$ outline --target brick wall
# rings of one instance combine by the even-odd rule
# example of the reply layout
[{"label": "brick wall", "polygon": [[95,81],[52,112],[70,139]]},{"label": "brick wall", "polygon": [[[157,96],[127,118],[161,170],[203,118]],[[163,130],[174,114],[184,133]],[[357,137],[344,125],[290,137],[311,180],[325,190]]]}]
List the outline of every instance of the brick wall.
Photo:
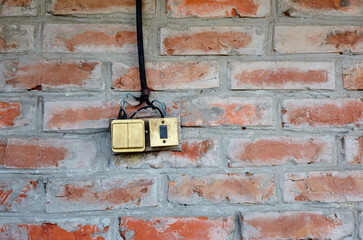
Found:
[{"label": "brick wall", "polygon": [[144,0],[144,28],[147,75],[153,98],[166,102],[169,114],[181,114],[183,152],[163,152],[112,156],[108,120],[117,116],[120,101],[125,92],[139,90],[135,26],[135,0],[9,0],[0,2],[0,239],[149,239],[356,239],[363,238],[363,100],[363,4],[361,0],[240,0],[199,1],[181,0]]}]

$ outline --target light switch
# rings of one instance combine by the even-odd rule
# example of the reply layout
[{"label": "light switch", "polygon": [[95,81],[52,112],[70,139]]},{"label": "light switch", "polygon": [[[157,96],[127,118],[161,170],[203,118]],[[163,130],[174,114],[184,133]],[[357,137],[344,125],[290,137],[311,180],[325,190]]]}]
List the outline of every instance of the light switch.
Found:
[{"label": "light switch", "polygon": [[177,118],[161,118],[159,119],[150,119],[149,121],[150,137],[150,147],[178,146],[179,142],[178,137],[178,125]]},{"label": "light switch", "polygon": [[113,152],[117,153],[124,152],[141,152],[145,150],[145,125],[143,120],[113,120],[111,123],[111,128],[112,148]]}]

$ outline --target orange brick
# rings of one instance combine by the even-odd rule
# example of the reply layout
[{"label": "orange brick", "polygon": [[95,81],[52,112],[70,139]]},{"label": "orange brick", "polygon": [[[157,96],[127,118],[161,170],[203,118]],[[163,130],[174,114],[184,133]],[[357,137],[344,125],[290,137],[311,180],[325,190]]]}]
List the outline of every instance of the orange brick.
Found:
[{"label": "orange brick", "polygon": [[184,0],[167,0],[166,2],[167,11],[170,12],[171,17],[177,18],[190,17],[253,17],[264,17],[270,15],[270,1],[266,0],[259,1],[253,0],[238,1],[232,0],[209,1],[207,0],[198,1]]},{"label": "orange brick", "polygon": [[354,230],[353,216],[349,213],[335,213],[327,215],[322,212],[285,212],[281,213],[269,212],[261,213],[257,212],[244,213],[243,215],[242,235],[243,239],[253,239],[257,240],[270,239],[343,239],[352,235]]},{"label": "orange brick", "polygon": [[297,173],[287,174],[285,178],[284,201],[289,202],[313,201],[320,202],[350,202],[361,201],[363,197],[363,172],[359,171],[349,171],[342,172],[335,171],[333,172],[323,172]]},{"label": "orange brick", "polygon": [[357,16],[357,17],[361,16],[363,10],[363,6],[360,0],[339,1],[327,0],[281,0],[280,3],[283,14],[287,16],[319,16],[323,15],[332,16]]},{"label": "orange brick", "polygon": [[221,98],[223,97],[201,97],[194,99],[183,99],[169,108],[171,113],[177,114],[181,114],[182,123],[181,121],[182,126],[221,126],[219,125],[226,126],[271,126],[273,122],[272,107],[272,99],[266,98],[253,98],[231,97]]},{"label": "orange brick", "polygon": [[101,76],[101,66],[100,62],[94,61],[85,62],[79,61],[46,61],[41,60],[37,61],[4,61],[0,62],[0,87],[5,90],[36,90],[59,89],[102,89],[104,85]]},{"label": "orange brick", "polygon": [[6,0],[1,2],[0,16],[36,16],[38,11],[37,12],[39,5],[40,7],[40,0],[24,0],[18,1],[20,0]]},{"label": "orange brick", "polygon": [[353,137],[355,136],[348,136],[344,138],[345,158],[346,162],[350,164],[362,164],[363,162],[363,136]]},{"label": "orange brick", "polygon": [[[196,89],[215,88],[219,87],[219,70],[217,62],[161,62],[157,63],[149,63],[145,66],[147,67],[146,74],[148,86],[151,90],[164,90],[187,89]],[[139,68],[134,66],[130,66],[120,63],[115,63],[112,67],[112,88],[124,91],[126,90],[131,91],[139,90],[141,89],[139,77]]]},{"label": "orange brick", "polygon": [[191,166],[196,167],[207,167],[218,166],[222,165],[219,157],[219,144],[218,140],[212,139],[186,139],[182,141],[181,147],[182,151],[181,152],[175,151],[166,151],[147,153],[123,154],[114,158],[116,159],[115,166],[121,166],[131,168],[141,168],[146,165],[155,168],[161,168],[164,164],[169,165],[176,168],[182,168]]},{"label": "orange brick", "polygon": [[339,127],[353,125],[359,126],[363,121],[363,102],[359,99],[339,99],[335,100],[327,99],[299,99],[297,100],[285,100],[283,103],[283,123],[285,127],[304,127],[308,126],[317,127]]},{"label": "orange brick", "polygon": [[152,178],[145,178],[109,179],[95,180],[85,180],[51,181],[47,183],[46,201],[47,199],[46,211],[50,213],[59,212],[95,211],[100,210],[104,210],[143,207],[150,207],[157,206],[156,180]]},{"label": "orange brick", "polygon": [[350,51],[354,53],[359,53],[363,52],[363,27],[355,26],[275,26],[275,50],[280,53],[340,53],[346,51]]},{"label": "orange brick", "polygon": [[106,25],[98,24],[47,24],[44,26],[43,37],[43,48],[45,52],[76,52],[80,53],[84,52],[89,53],[132,53],[136,51],[137,36],[136,36],[135,27],[126,25],[118,25],[110,24]]},{"label": "orange brick", "polygon": [[5,168],[20,168],[27,169],[44,168],[77,169],[90,169],[92,166],[97,156],[97,147],[96,142],[88,141],[88,142],[76,140],[62,139],[31,139],[9,138],[3,145],[3,156],[0,154],[0,164]]},{"label": "orange brick", "polygon": [[275,192],[275,179],[273,175],[267,174],[246,174],[245,176],[237,174],[212,174],[214,175],[202,176],[203,177],[185,175],[178,177],[169,177],[168,201],[175,204],[184,204],[213,203],[217,204],[218,203],[227,202],[236,204],[245,203],[253,203],[253,204],[270,202],[274,198]]},{"label": "orange brick", "polygon": [[31,25],[18,25],[12,24],[14,25],[0,25],[0,53],[24,52],[30,51],[34,49],[34,33],[35,27]]},{"label": "orange brick", "polygon": [[84,223],[76,222],[80,219],[69,219],[68,221],[60,222],[46,222],[37,224],[31,223],[23,223],[15,224],[17,223],[4,224],[0,225],[0,239],[17,239],[40,240],[46,240],[69,239],[96,240],[100,240],[109,239],[110,233],[109,229],[110,227],[109,225],[99,224],[95,225]]},{"label": "orange brick", "polygon": [[333,145],[333,139],[329,138],[307,138],[289,137],[268,137],[258,138],[254,140],[248,139],[238,139],[234,138],[230,139],[227,147],[227,151],[230,167],[260,166],[265,165],[282,165],[291,162],[299,164],[308,164],[321,162],[328,163],[332,163]]},{"label": "orange brick", "polygon": [[[136,1],[132,0],[101,0],[103,1],[95,0],[76,0],[72,1],[66,0],[53,0],[48,10],[52,14],[58,15],[81,14],[104,14],[120,12],[123,13],[134,13],[136,8]],[[147,13],[155,13],[155,8],[156,0],[148,0],[143,2],[143,11]]]},{"label": "orange brick", "polygon": [[234,62],[230,64],[231,70],[230,69],[231,87],[233,89],[307,89],[305,88],[314,89],[335,89],[335,70],[334,63],[324,62]]},{"label": "orange brick", "polygon": [[17,102],[1,102],[0,100],[0,129],[3,128],[10,128],[22,126],[27,125],[30,123],[33,118],[34,112],[35,112],[35,108],[29,104],[25,103]]},{"label": "orange brick", "polygon": [[345,89],[352,90],[363,90],[363,63],[358,63],[360,64],[356,64],[348,68],[343,70],[343,85]]},{"label": "orange brick", "polygon": [[82,129],[105,128],[109,127],[109,119],[113,118],[117,118],[120,107],[120,103],[115,101],[101,102],[103,101],[66,101],[64,102],[46,102],[44,106],[44,126],[45,130],[61,130]]},{"label": "orange brick", "polygon": [[185,30],[181,29],[161,28],[161,48],[160,50],[162,55],[219,55],[242,54],[249,54],[258,55],[263,53],[264,30],[259,28],[247,27],[190,27]]},{"label": "orange brick", "polygon": [[125,217],[121,217],[120,230],[121,237],[125,240],[141,240],[148,239],[159,240],[182,239],[200,239],[202,235],[204,240],[226,239],[232,238],[234,226],[233,216],[224,218],[220,217],[214,219],[210,219],[206,217],[159,217],[147,218]]},{"label": "orange brick", "polygon": [[45,206],[45,199],[44,192],[45,192],[42,180],[40,179],[0,179],[0,212],[20,212],[18,213],[27,212],[44,212]]}]

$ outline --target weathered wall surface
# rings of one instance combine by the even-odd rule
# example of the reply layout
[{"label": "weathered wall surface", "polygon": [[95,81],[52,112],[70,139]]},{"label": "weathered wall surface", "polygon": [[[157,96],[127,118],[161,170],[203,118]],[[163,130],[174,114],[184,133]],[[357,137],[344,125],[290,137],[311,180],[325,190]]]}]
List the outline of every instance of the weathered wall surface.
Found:
[{"label": "weathered wall surface", "polygon": [[0,5],[0,239],[79,239],[342,239],[363,239],[363,100],[363,0],[240,0],[198,1],[186,0],[144,0],[144,30],[148,79],[153,98],[166,102],[169,114],[180,114],[182,120],[183,152],[166,152],[112,156],[110,148],[109,119],[117,116],[120,101],[125,92],[139,90],[135,26],[135,2],[131,0],[4,0]]}]

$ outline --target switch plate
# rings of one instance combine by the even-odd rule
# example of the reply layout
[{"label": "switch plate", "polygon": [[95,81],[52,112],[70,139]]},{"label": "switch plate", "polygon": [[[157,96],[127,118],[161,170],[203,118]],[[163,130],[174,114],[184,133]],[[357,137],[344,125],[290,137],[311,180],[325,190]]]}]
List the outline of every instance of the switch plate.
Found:
[{"label": "switch plate", "polygon": [[150,144],[151,147],[159,147],[174,146],[178,146],[179,142],[178,135],[178,122],[177,118],[157,118],[155,119],[149,119]]},{"label": "switch plate", "polygon": [[143,152],[145,149],[145,124],[143,120],[138,119],[134,120],[113,120],[111,123],[111,130],[112,148],[113,152],[117,153],[128,152]]}]

